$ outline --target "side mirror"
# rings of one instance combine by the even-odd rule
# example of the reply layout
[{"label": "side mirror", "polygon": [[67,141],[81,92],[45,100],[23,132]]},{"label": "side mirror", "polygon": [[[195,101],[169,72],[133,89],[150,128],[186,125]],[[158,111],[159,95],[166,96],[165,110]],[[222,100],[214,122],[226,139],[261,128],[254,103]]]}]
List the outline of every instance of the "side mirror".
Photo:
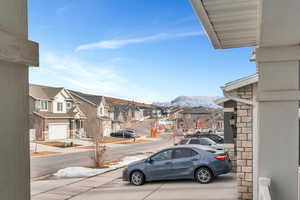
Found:
[{"label": "side mirror", "polygon": [[146,162],[151,164],[153,161],[151,158],[147,158],[146,161]]}]

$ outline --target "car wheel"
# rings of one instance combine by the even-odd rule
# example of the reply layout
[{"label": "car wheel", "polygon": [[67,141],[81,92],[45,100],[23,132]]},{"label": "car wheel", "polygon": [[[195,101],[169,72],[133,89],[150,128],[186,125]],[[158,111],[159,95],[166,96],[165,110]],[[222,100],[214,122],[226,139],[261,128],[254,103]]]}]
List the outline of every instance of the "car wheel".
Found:
[{"label": "car wheel", "polygon": [[138,171],[135,171],[131,174],[130,181],[133,185],[139,186],[144,184],[145,182],[144,174],[142,172]]},{"label": "car wheel", "polygon": [[200,167],[199,170],[198,168],[195,174],[195,177],[196,181],[202,184],[207,184],[212,180],[213,176],[211,172],[208,168],[204,167]]}]

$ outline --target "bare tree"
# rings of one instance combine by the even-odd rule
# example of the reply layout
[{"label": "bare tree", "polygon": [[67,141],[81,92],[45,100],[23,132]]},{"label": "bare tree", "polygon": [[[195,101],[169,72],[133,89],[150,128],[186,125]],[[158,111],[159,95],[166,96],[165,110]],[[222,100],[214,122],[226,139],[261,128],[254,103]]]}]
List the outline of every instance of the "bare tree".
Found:
[{"label": "bare tree", "polygon": [[99,117],[99,136],[97,133],[93,140],[95,144],[94,152],[92,153],[91,158],[94,163],[94,167],[99,168],[103,167],[103,166],[105,159],[105,153],[107,150],[106,146],[104,144],[103,134],[102,127],[102,121]]},{"label": "bare tree", "polygon": [[107,150],[105,144],[104,146],[103,140],[102,138],[96,137],[94,141],[95,143],[95,147],[94,151],[91,156],[91,158],[94,163],[94,167],[99,168],[103,167],[105,160],[105,154]]}]

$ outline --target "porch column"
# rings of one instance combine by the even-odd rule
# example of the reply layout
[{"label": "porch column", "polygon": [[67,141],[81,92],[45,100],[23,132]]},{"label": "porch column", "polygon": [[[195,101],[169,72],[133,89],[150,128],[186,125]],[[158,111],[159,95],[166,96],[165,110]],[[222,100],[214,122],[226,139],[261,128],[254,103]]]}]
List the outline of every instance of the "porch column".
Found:
[{"label": "porch column", "polygon": [[36,66],[38,58],[38,47],[36,43],[27,40],[27,0],[1,0],[0,3],[0,94],[0,138],[0,199],[7,200],[30,200],[30,177],[29,154],[29,125],[28,127],[29,111],[28,80],[28,65]]},{"label": "porch column", "polygon": [[71,132],[70,138],[75,138],[76,136],[76,121],[77,120],[73,119],[71,120],[70,121],[71,125],[71,129],[70,134]]},{"label": "porch column", "polygon": [[300,95],[299,88],[299,74],[300,46],[285,46],[283,47],[261,47],[257,49],[256,53],[259,70],[258,97],[258,177],[271,177],[271,188],[272,200],[281,200],[285,199],[294,200],[298,199],[298,186],[299,132],[298,111]]},{"label": "porch column", "polygon": [[300,95],[299,90],[299,71],[300,49],[299,45],[300,37],[300,11],[300,0],[261,0],[259,7],[259,19],[258,23],[259,27],[258,44],[259,47],[256,52],[256,59],[259,70],[258,99],[258,177],[271,177],[271,188],[272,200],[294,200],[298,199],[298,169],[299,140],[298,111]]},{"label": "porch column", "polygon": [[232,120],[234,121],[236,120],[234,116],[235,116],[235,112],[236,102],[229,100],[231,101],[224,102],[224,110],[223,108],[224,116],[224,150],[229,153],[230,158],[232,162],[233,167],[233,171],[236,172],[236,164],[237,166],[236,159],[237,161],[236,156],[237,152],[236,151],[236,129],[235,125],[231,124]]}]

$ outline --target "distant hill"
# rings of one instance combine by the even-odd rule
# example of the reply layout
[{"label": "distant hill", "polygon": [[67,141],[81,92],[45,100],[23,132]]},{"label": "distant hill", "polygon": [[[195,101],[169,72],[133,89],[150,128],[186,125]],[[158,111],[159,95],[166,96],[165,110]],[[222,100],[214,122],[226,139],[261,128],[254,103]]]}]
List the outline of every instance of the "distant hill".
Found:
[{"label": "distant hill", "polygon": [[202,106],[203,107],[218,108],[219,106],[214,103],[214,99],[215,100],[221,97],[215,96],[180,96],[169,102],[156,102],[152,104],[157,106],[164,107],[172,107],[170,106],[179,107],[198,107]]}]

